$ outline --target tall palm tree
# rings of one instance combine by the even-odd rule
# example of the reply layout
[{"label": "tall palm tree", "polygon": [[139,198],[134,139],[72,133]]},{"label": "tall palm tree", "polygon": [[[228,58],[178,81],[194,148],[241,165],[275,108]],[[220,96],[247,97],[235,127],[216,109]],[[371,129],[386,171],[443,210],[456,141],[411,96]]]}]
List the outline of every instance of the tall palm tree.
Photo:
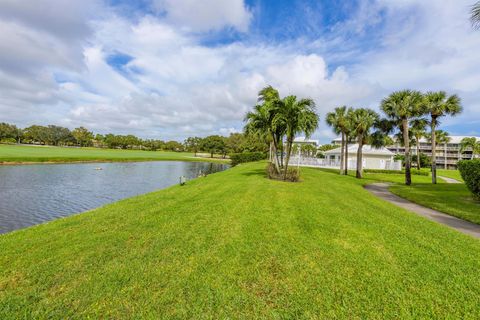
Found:
[{"label": "tall palm tree", "polygon": [[480,28],[480,1],[478,1],[472,6],[471,13],[471,21],[474,28]]},{"label": "tall palm tree", "polygon": [[420,152],[420,139],[426,136],[426,127],[428,123],[427,119],[422,118],[418,118],[420,119],[414,119],[411,123],[411,127],[410,132],[411,134],[415,139],[416,152],[417,168],[419,170],[421,169]]},{"label": "tall palm tree", "polygon": [[480,152],[480,141],[478,142],[477,142],[475,137],[466,137],[461,140],[460,147],[460,152],[463,153],[467,150],[470,149],[472,150],[472,154],[471,159],[473,159],[474,158],[476,153]]},{"label": "tall palm tree", "polygon": [[278,122],[285,125],[286,131],[286,155],[284,173],[284,179],[286,179],[289,162],[291,154],[293,141],[296,135],[303,132],[307,138],[315,131],[318,126],[319,117],[315,112],[315,102],[311,99],[303,99],[297,100],[296,96],[291,95],[282,99],[281,108],[273,120],[274,124]]},{"label": "tall palm tree", "polygon": [[336,134],[341,134],[341,153],[340,170],[340,174],[345,174],[345,166],[344,164],[346,160],[345,157],[346,133],[348,130],[347,106],[345,106],[335,108],[333,112],[327,113],[326,117],[326,121],[329,126],[331,126]]},{"label": "tall palm tree", "polygon": [[439,118],[448,115],[454,116],[462,112],[461,99],[456,95],[447,96],[447,93],[443,91],[437,92],[428,92],[424,97],[424,102],[423,106],[425,114],[429,114],[431,118],[430,124],[431,128],[432,154],[431,160],[432,164],[432,183],[437,184],[436,165],[436,144],[437,140],[435,136],[436,130],[439,123]]},{"label": "tall palm tree", "polygon": [[361,179],[363,175],[363,145],[369,141],[370,135],[371,130],[375,124],[379,119],[379,115],[374,111],[370,109],[364,108],[359,108],[354,111],[352,115],[352,122],[355,134],[357,138],[358,147],[357,152],[357,162],[356,177]]},{"label": "tall palm tree", "polygon": [[405,149],[405,185],[411,185],[411,161],[410,148],[409,125],[409,121],[421,114],[420,104],[422,100],[421,92],[408,90],[393,92],[391,95],[383,100],[381,104],[381,108],[387,116],[390,119],[396,123],[401,123],[400,131],[403,133],[403,141]]}]

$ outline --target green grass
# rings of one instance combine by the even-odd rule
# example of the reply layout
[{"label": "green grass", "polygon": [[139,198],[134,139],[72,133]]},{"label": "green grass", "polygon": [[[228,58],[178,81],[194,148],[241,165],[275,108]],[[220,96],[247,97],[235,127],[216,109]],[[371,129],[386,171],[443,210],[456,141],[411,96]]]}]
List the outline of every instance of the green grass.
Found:
[{"label": "green grass", "polygon": [[[367,173],[363,172],[363,179],[361,180],[363,184],[367,184],[381,181],[382,182],[386,182],[402,184],[405,182],[405,174],[379,173]],[[427,183],[431,182],[431,177],[427,176],[417,175],[412,175],[412,184],[418,184]],[[339,170],[337,169],[327,169],[323,168],[321,169],[317,169],[322,171],[331,173],[338,174]],[[348,173],[350,177],[355,177],[356,173],[355,171],[349,171]],[[442,184],[445,182],[439,178],[438,184]]]},{"label": "green grass", "polygon": [[459,171],[457,170],[451,170],[441,169],[437,169],[437,176],[441,176],[457,180],[458,181],[463,183],[463,180]]},{"label": "green grass", "polygon": [[473,196],[464,184],[444,184],[435,185],[431,184],[420,184],[409,187],[402,185],[395,185],[390,187],[390,191],[401,197],[422,205],[475,223],[480,224],[480,202],[473,199]]},{"label": "green grass", "polygon": [[364,181],[309,168],[302,169],[302,183],[288,183],[269,180],[264,177],[264,162],[244,165],[189,182],[184,188],[179,186],[118,202],[92,211],[0,236],[0,319],[37,318],[61,319],[66,318],[244,318],[319,318],[326,319],[451,318],[478,319],[480,315],[480,241],[406,211],[379,199],[363,189]]},{"label": "green grass", "polygon": [[87,161],[137,161],[170,160],[193,161],[230,161],[228,160],[195,158],[192,153],[169,152],[157,151],[127,150],[102,149],[94,148],[81,148],[30,146],[4,145],[0,145],[0,163],[33,162],[64,162]]}]

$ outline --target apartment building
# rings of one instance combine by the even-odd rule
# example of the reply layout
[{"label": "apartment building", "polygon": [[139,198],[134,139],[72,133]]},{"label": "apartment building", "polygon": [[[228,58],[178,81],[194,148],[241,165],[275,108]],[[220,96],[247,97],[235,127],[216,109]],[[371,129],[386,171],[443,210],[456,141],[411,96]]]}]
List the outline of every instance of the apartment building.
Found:
[{"label": "apartment building", "polygon": [[[436,157],[437,167],[448,169],[457,169],[457,161],[465,159],[470,159],[473,157],[472,150],[467,150],[462,153],[460,151],[460,144],[462,139],[470,136],[449,136],[450,139],[448,143],[444,143],[436,145]],[[420,140],[419,151],[427,156],[431,157],[432,153],[432,147],[430,142],[429,142],[424,138]],[[404,153],[404,147],[399,144],[388,146],[386,148],[396,154],[400,154]],[[341,145],[341,138],[337,138],[332,141],[332,144]],[[414,155],[418,152],[416,146],[411,146],[411,154]],[[477,141],[480,141],[480,137],[476,137]]]}]

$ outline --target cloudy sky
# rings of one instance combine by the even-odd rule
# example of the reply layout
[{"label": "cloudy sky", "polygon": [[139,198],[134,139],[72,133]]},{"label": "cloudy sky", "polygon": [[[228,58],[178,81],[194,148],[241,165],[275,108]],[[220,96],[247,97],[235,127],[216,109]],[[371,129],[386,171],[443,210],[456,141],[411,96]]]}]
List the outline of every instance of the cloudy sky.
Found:
[{"label": "cloudy sky", "polygon": [[314,137],[326,143],[333,135],[324,123],[324,114],[338,105],[378,108],[380,99],[394,90],[410,88],[424,91],[441,90],[461,95],[464,108],[463,115],[443,121],[442,128],[453,134],[480,135],[480,31],[473,30],[469,22],[469,8],[475,0],[359,0],[355,1],[299,0],[77,0],[0,0],[0,122],[14,123],[22,127],[34,124],[56,124],[72,128],[82,125],[101,133],[132,133],[144,138],[179,139],[194,135],[225,134],[241,130],[243,115],[255,104],[257,91],[268,84],[278,87],[282,96],[291,94],[315,99],[322,124]]}]

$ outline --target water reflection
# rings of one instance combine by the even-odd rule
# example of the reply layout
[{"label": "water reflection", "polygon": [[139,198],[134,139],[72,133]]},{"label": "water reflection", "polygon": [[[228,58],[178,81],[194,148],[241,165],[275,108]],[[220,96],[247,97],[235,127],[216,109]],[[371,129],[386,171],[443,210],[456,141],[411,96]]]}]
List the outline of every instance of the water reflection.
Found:
[{"label": "water reflection", "polygon": [[201,174],[207,174],[225,170],[229,165],[213,163],[165,161],[161,162],[98,163],[41,165],[0,166],[0,233],[3,233],[95,208],[99,206],[125,198],[146,193],[173,185],[179,182],[179,177],[184,175],[188,179],[194,178]]}]

